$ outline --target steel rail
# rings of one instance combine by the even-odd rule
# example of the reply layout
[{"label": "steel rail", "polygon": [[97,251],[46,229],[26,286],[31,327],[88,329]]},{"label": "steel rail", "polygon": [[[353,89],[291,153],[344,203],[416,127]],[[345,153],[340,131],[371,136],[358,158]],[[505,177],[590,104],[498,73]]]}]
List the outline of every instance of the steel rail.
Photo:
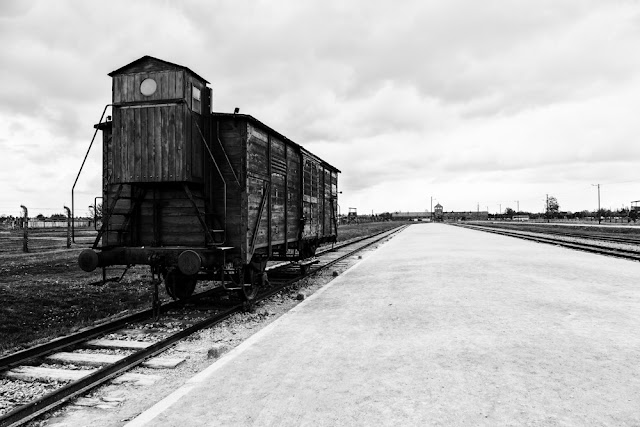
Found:
[{"label": "steel rail", "polygon": [[559,231],[551,232],[547,232],[546,230],[542,233],[570,237],[580,238],[594,240],[610,242],[632,244],[640,244],[640,237],[627,236],[619,235],[608,235],[600,233],[596,234],[592,234],[575,232],[563,232]]},{"label": "steel rail", "polygon": [[339,249],[377,236],[386,233],[390,234],[388,235],[396,234],[405,229],[409,225],[404,225],[389,230],[385,230],[366,236],[359,238],[352,239],[339,244],[334,244],[333,247],[320,250],[319,255]]},{"label": "steel rail", "polygon": [[[383,239],[398,233],[405,229],[408,225],[406,225],[390,230],[386,230],[358,240],[349,242],[344,244],[339,247],[325,250],[320,254],[322,255],[334,252],[338,250],[361,242],[365,240],[375,238],[374,240],[346,253],[337,258],[319,266],[310,268],[309,271],[301,275],[283,281],[281,286],[285,287],[295,282],[315,274],[354,254],[355,253],[373,245]],[[273,295],[282,289],[278,289],[276,290],[269,290],[268,293],[262,298],[266,298]]]},{"label": "steel rail", "polygon": [[[221,313],[199,322],[121,360],[113,364],[101,368],[77,381],[68,384],[38,399],[18,407],[0,417],[0,427],[17,426],[29,421],[42,414],[55,408],[95,387],[100,385],[140,364],[148,358],[163,352],[178,341],[202,329],[218,324],[232,315],[243,310],[243,304],[238,304]],[[15,366],[18,362],[35,358],[81,342],[116,329],[129,323],[151,317],[153,310],[149,309],[113,321],[103,325],[73,334],[33,348],[24,350],[0,359],[1,366],[8,367]],[[408,226],[407,225],[390,230],[386,230],[382,232],[343,244],[338,248],[326,250],[321,254],[326,254],[369,239],[373,240],[333,260],[302,275],[286,281],[259,296],[256,301],[261,301],[279,292],[293,283],[327,268],[345,258],[374,244],[387,237],[398,233]],[[162,312],[180,306],[181,302],[172,302],[162,306]],[[211,290],[198,295],[209,294]]]},{"label": "steel rail", "polygon": [[[482,227],[486,227],[504,230],[511,230],[515,231],[537,233],[587,239],[619,243],[636,244],[640,244],[640,235],[633,236],[632,233],[603,233],[601,232],[591,233],[585,230],[585,232],[581,232],[578,230],[564,231],[545,228],[543,224],[531,224],[530,227],[524,228],[509,224],[493,224],[491,225],[482,225]],[[539,230],[535,230],[535,228],[539,228]]]},{"label": "steel rail", "polygon": [[533,241],[550,244],[597,254],[606,255],[631,260],[640,261],[640,252],[629,250],[603,247],[599,245],[593,244],[570,242],[556,238],[550,237],[526,235],[513,231],[488,227],[469,225],[465,225],[455,224],[455,226],[501,235]]},{"label": "steel rail", "polygon": [[[0,358],[0,372],[22,364],[32,359],[44,356],[81,343],[97,336],[105,334],[122,327],[127,324],[147,319],[152,317],[153,313],[153,309],[147,309],[95,326],[94,326],[66,336],[54,339],[46,343],[34,346],[8,355]],[[167,311],[181,306],[184,304],[178,300],[162,304],[161,311]],[[211,290],[195,295],[195,297],[201,297],[209,294]]]},{"label": "steel rail", "polygon": [[62,404],[142,363],[143,361],[164,351],[178,341],[202,329],[218,323],[226,319],[232,315],[242,310],[242,305],[237,305],[222,313],[216,315],[197,323],[162,340],[117,362],[99,369],[95,372],[86,376],[79,380],[68,384],[34,401],[21,406],[6,414],[0,418],[0,427],[18,426]]}]

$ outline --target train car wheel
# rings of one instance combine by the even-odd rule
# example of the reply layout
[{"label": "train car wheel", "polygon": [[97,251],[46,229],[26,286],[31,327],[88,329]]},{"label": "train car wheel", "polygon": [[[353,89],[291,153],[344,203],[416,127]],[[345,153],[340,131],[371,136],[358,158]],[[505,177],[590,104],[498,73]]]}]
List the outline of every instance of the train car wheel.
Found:
[{"label": "train car wheel", "polygon": [[260,287],[262,283],[262,273],[258,271],[250,266],[245,269],[244,278],[244,285],[242,288],[242,295],[246,301],[253,301],[257,295]]},{"label": "train car wheel", "polygon": [[176,270],[172,270],[164,274],[165,287],[168,295],[175,300],[184,300],[190,298],[195,289],[197,281],[196,276],[187,276]]}]

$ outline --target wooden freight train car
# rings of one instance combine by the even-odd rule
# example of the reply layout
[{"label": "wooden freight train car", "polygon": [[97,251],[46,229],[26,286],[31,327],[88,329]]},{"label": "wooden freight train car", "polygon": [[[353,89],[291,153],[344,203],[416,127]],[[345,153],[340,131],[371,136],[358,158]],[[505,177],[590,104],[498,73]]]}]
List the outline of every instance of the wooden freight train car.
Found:
[{"label": "wooden freight train car", "polygon": [[186,67],[146,56],[109,74],[113,79],[112,120],[95,125],[103,132],[103,212],[102,225],[93,247],[80,253],[79,264],[86,271],[117,265],[149,264],[153,272],[163,277],[169,294],[179,299],[190,296],[198,279],[219,280],[225,288],[240,291],[248,299],[254,298],[259,287],[264,282],[266,261],[276,259],[298,260],[313,256],[318,245],[337,240],[337,177],[339,170],[249,115],[211,113],[211,90],[207,86],[208,82]]}]

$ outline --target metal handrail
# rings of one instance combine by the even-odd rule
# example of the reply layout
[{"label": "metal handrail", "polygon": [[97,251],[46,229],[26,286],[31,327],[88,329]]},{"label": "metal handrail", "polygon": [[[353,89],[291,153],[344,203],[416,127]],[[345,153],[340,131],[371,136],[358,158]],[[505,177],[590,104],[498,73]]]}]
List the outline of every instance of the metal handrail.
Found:
[{"label": "metal handrail", "polygon": [[108,107],[112,106],[114,104],[107,104],[104,108],[101,116],[97,126],[90,144],[74,182],[71,192],[72,204],[71,212],[72,222],[72,240],[75,244],[75,221],[74,198],[74,190],[89,154],[96,136],[99,129],[99,125],[101,124],[105,114]]},{"label": "metal handrail", "polygon": [[223,228],[224,232],[223,239],[223,243],[226,242],[227,218],[227,184],[223,174],[220,169],[210,148],[206,141],[202,132],[196,121],[195,125],[201,137],[203,143],[206,148],[222,182],[223,186],[223,197],[224,205]]},{"label": "metal handrail", "polygon": [[220,139],[220,133],[219,122],[220,121],[216,120],[216,139],[224,156],[238,186],[239,187],[241,187],[241,185],[237,175],[236,174],[232,164]]}]

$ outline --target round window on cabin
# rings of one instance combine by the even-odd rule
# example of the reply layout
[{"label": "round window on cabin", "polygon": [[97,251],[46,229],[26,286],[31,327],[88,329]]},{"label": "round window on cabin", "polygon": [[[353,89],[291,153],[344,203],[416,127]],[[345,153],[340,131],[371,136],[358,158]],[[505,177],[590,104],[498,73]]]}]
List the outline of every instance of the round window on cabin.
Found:
[{"label": "round window on cabin", "polygon": [[154,94],[157,88],[157,86],[156,81],[150,78],[148,78],[143,81],[142,82],[140,86],[140,91],[143,95],[148,96]]}]

